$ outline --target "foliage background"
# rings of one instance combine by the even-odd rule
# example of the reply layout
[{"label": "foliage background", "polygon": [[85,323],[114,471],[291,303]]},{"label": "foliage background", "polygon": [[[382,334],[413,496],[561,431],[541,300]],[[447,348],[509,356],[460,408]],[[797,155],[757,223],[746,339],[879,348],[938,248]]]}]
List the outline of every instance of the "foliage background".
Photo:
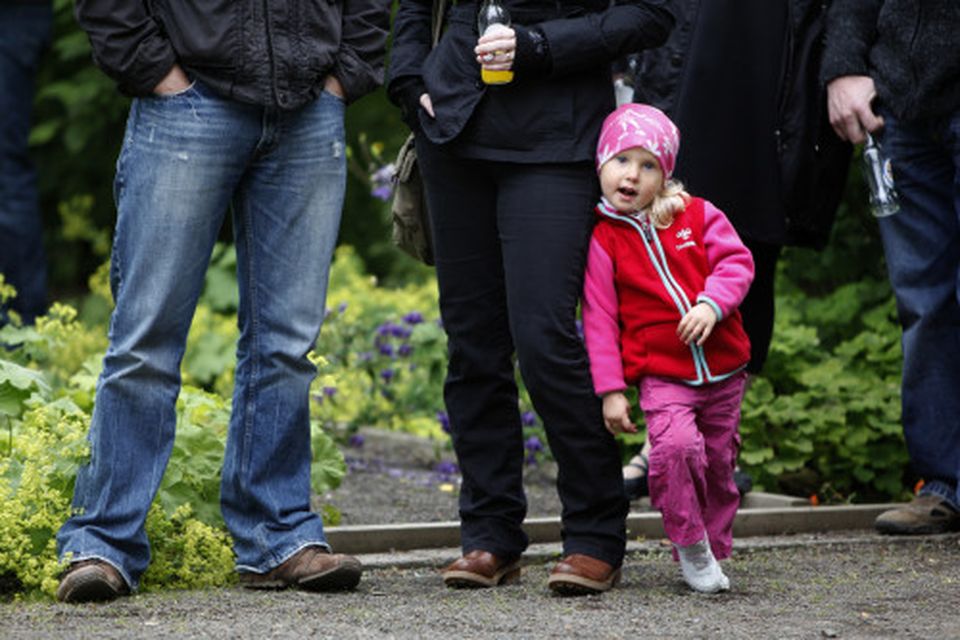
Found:
[{"label": "foliage background", "polygon": [[[87,457],[85,438],[111,305],[106,266],[113,220],[112,179],[128,103],[91,63],[86,37],[74,24],[70,0],[56,0],[56,34],[38,83],[32,142],[38,167],[53,300],[60,300],[35,327],[9,326],[0,331],[0,342],[19,345],[0,357],[0,542],[0,595],[52,594],[56,584],[54,533],[69,513],[75,469]],[[835,501],[889,500],[904,497],[913,484],[899,426],[899,332],[875,226],[866,209],[860,175],[855,167],[827,249],[786,249],[778,273],[777,318],[773,346],[764,374],[754,379],[743,407],[741,463],[760,488]],[[447,347],[436,309],[436,285],[432,272],[399,253],[389,244],[389,217],[384,202],[371,196],[372,176],[394,153],[407,133],[382,90],[352,105],[347,116],[350,167],[346,205],[328,301],[328,317],[314,356],[319,374],[313,387],[314,488],[335,486],[346,471],[336,443],[346,441],[362,424],[400,429],[436,439],[440,451],[450,446],[441,394]],[[232,581],[232,558],[217,504],[220,459],[229,413],[236,335],[236,288],[229,216],[207,276],[207,284],[191,330],[183,370],[184,387],[178,402],[178,436],[170,466],[147,524],[154,547],[154,560],[142,588],[204,586]],[[532,464],[548,455],[542,428],[525,392],[521,394],[527,461]],[[640,443],[639,437],[621,439],[625,459]],[[318,504],[329,524],[337,523],[337,513]]]}]

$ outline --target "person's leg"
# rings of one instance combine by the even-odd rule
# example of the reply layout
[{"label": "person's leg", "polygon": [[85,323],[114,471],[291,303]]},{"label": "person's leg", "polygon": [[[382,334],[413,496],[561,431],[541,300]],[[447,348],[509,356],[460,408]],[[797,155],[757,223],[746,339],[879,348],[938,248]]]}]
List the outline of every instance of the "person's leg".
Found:
[{"label": "person's leg", "polygon": [[558,490],[563,506],[564,555],[583,554],[618,568],[622,562],[625,542],[624,520],[628,506],[623,491],[619,455],[615,441],[603,426],[601,404],[593,390],[585,348],[576,328],[576,311],[582,292],[586,253],[595,216],[596,180],[592,164],[515,165],[498,165],[498,219],[507,287],[510,327],[516,346],[520,370],[534,406],[543,421],[551,451],[558,464]]},{"label": "person's leg", "polygon": [[167,464],[174,437],[176,400],[180,386],[180,366],[190,322],[203,284],[210,255],[233,191],[260,135],[258,111],[221,100],[196,87],[176,96],[133,100],[118,164],[115,187],[118,214],[111,263],[111,284],[116,305],[109,327],[109,346],[104,358],[89,435],[91,461],[78,471],[73,504],[75,512],[57,534],[59,555],[73,560],[100,559],[118,569],[132,590],[149,563],[149,547],[143,524]]},{"label": "person's leg", "polygon": [[[960,397],[955,390],[960,389],[960,113],[935,122],[902,122],[887,114],[882,142],[892,164],[896,186],[900,196],[901,212],[878,220],[890,278],[903,331],[902,418],[905,437],[913,470],[926,481],[922,493],[935,496],[955,511],[960,508],[957,483],[960,472]],[[942,510],[929,510],[917,523],[920,531],[960,527],[960,516]],[[911,533],[911,527],[889,529],[894,533]],[[886,522],[883,516],[878,521],[878,529]]]},{"label": "person's leg", "polygon": [[648,477],[650,445],[649,438],[646,438],[639,452],[632,457],[622,469],[625,493],[630,500],[636,499],[649,495]]},{"label": "person's leg", "polygon": [[341,218],[346,175],[343,101],[325,92],[317,100],[293,112],[266,109],[259,134],[260,140],[234,197],[233,210],[240,293],[238,355],[232,413],[222,475],[221,504],[224,518],[233,538],[239,571],[249,574],[265,575],[305,548],[315,546],[328,549],[320,516],[310,511],[310,445],[309,388],[317,370],[306,356],[315,344],[324,315],[329,268]]},{"label": "person's leg", "polygon": [[491,163],[460,159],[418,136],[417,153],[426,188],[433,232],[442,321],[448,337],[449,363],[443,392],[450,419],[453,442],[463,478],[460,496],[461,544],[464,554],[482,550],[505,560],[521,555],[529,541],[521,526],[527,510],[522,483],[523,440],[513,362],[514,343],[509,330],[499,228],[496,216],[498,186],[489,171]]},{"label": "person's leg", "polygon": [[746,296],[739,307],[745,330],[750,340],[751,350],[751,358],[747,368],[748,373],[754,374],[760,373],[767,358],[772,337],[774,324],[775,296],[775,280],[777,263],[782,249],[779,245],[760,242],[745,238],[744,243],[751,252],[755,267],[754,279]]},{"label": "person's leg", "polygon": [[646,377],[640,383],[640,402],[645,418],[651,445],[649,479],[651,504],[662,513],[665,532],[672,542],[681,546],[691,545],[703,539],[706,531],[702,510],[707,498],[706,478],[707,460],[704,448],[704,441],[696,423],[696,389],[677,383],[654,377]]},{"label": "person's leg", "polygon": [[660,378],[648,377],[641,381],[640,395],[651,444],[649,481],[651,502],[661,513],[666,534],[673,544],[674,557],[679,563],[684,580],[693,590],[710,593],[729,589],[729,583],[712,552],[707,507],[710,501],[710,462],[706,453],[705,439],[698,425],[699,413],[710,400],[708,389],[689,387],[680,383]]},{"label": "person's leg", "polygon": [[[41,55],[49,40],[52,21],[52,10],[49,5],[37,4],[0,3],[0,121],[0,270],[6,282],[17,289],[17,297],[7,306],[19,314],[25,323],[30,323],[46,310],[46,261],[42,240],[42,217],[39,209],[36,182],[36,172],[29,157],[28,147],[34,92],[34,80]],[[0,326],[6,321],[6,312],[0,307]]]},{"label": "person's leg", "polygon": [[729,557],[732,549],[732,535],[733,523],[740,504],[740,493],[734,480],[734,472],[740,441],[738,429],[747,374],[742,371],[732,377],[703,389],[702,399],[698,408],[698,426],[704,441],[707,463],[705,471],[706,485],[706,498],[703,508],[703,516],[711,548],[715,557],[719,560]]}]

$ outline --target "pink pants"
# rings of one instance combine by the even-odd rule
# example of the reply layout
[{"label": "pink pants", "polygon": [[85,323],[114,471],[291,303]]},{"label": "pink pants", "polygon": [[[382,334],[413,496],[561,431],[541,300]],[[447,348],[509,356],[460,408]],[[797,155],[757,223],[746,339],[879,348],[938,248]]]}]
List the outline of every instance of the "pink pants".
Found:
[{"label": "pink pants", "polygon": [[666,534],[673,543],[682,546],[694,544],[707,535],[716,559],[730,557],[733,521],[741,499],[733,477],[740,442],[738,427],[747,374],[740,372],[721,382],[701,387],[691,387],[675,380],[653,377],[645,377],[640,384],[640,404],[645,416],[651,446],[648,478],[651,502],[661,513]]}]

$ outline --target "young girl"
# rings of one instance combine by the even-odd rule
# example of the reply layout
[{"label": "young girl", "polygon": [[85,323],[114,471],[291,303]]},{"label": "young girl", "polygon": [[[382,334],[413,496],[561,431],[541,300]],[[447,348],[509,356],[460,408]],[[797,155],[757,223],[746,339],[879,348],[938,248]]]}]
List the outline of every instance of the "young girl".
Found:
[{"label": "young girl", "polygon": [[732,525],[740,497],[732,475],[739,444],[738,425],[750,348],[737,308],[753,278],[753,259],[722,212],[705,200],[689,196],[671,177],[679,144],[679,131],[664,113],[649,105],[625,104],[605,118],[596,157],[603,198],[596,208],[598,219],[591,241],[584,284],[584,328],[595,390],[603,399],[604,421],[609,432],[636,432],[624,392],[628,385],[638,385],[650,442],[649,487],[652,504],[661,511],[666,532],[673,545],[685,580],[694,591],[713,592],[729,589],[729,582],[716,560],[731,555]]}]

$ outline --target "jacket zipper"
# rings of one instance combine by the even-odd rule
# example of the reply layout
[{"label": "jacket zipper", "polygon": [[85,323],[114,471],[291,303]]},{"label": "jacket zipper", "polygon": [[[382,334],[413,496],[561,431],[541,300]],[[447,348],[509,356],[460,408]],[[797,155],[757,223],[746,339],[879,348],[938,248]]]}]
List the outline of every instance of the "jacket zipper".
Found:
[{"label": "jacket zipper", "polygon": [[262,0],[262,4],[264,13],[264,18],[267,52],[271,77],[270,82],[274,102],[279,104],[279,91],[277,85],[277,76],[276,63],[273,48],[271,22],[270,15],[269,0]]}]

